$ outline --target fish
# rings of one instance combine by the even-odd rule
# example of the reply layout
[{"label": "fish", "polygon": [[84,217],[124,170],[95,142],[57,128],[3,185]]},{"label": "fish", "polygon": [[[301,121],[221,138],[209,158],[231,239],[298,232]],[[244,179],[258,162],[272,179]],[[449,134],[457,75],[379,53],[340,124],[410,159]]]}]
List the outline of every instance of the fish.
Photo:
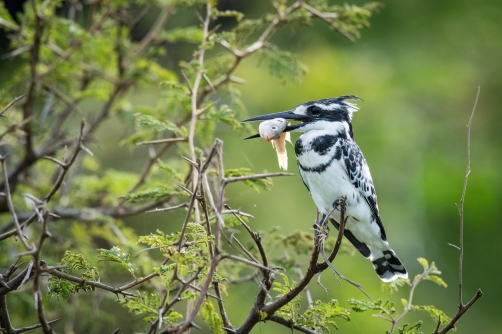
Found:
[{"label": "fish", "polygon": [[268,120],[260,123],[259,128],[259,133],[262,138],[267,141],[272,143],[272,145],[276,150],[278,158],[279,163],[279,167],[285,170],[288,168],[288,163],[286,147],[286,141],[289,141],[291,144],[290,133],[288,132],[283,132],[289,124],[287,120],[282,118],[275,118],[277,119]]}]

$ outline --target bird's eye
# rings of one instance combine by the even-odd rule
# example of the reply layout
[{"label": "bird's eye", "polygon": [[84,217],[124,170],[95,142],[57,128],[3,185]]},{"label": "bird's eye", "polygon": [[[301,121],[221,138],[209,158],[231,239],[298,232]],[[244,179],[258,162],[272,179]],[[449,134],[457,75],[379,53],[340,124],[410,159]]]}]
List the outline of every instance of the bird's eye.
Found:
[{"label": "bird's eye", "polygon": [[278,128],[277,126],[272,126],[271,129],[275,131],[279,129]]},{"label": "bird's eye", "polygon": [[318,106],[314,106],[310,108],[310,113],[315,116],[319,115],[321,112],[321,108],[317,107]]}]

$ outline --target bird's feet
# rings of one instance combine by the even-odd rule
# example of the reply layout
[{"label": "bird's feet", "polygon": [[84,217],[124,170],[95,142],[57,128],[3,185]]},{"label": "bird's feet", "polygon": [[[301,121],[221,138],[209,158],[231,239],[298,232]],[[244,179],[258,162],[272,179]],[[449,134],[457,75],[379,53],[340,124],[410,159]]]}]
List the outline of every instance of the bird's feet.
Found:
[{"label": "bird's feet", "polygon": [[333,202],[332,206],[334,210],[340,211],[340,208],[339,208],[341,204],[340,200],[338,199],[337,199]]}]

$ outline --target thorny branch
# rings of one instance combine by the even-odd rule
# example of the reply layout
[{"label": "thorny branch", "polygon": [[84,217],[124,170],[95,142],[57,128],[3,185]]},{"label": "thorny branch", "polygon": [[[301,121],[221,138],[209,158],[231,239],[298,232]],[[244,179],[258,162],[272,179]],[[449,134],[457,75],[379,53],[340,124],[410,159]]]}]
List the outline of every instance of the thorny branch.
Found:
[{"label": "thorny branch", "polygon": [[467,126],[467,157],[466,170],[463,187],[459,208],[459,214],[460,218],[459,223],[460,230],[459,235],[459,277],[458,286],[459,302],[457,314],[452,319],[440,332],[439,330],[441,319],[440,319],[436,328],[433,334],[443,334],[455,328],[455,325],[460,318],[477,300],[483,296],[483,292],[479,289],[471,300],[466,304],[463,303],[462,293],[463,273],[463,250],[464,252],[463,233],[464,203],[466,192],[468,177],[470,173],[470,139],[471,127],[477,104],[480,93],[480,86],[478,86],[477,92],[474,104]]}]

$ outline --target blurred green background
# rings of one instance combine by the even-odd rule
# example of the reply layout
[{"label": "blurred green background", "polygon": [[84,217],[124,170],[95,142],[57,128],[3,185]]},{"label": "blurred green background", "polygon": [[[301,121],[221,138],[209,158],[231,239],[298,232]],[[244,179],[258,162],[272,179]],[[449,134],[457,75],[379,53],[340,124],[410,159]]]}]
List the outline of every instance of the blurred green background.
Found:
[{"label": "blurred green background", "polygon": [[[286,110],[306,101],[354,93],[363,99],[353,121],[355,140],[361,148],[370,167],[378,195],[380,211],[391,244],[413,277],[422,271],[416,260],[420,256],[436,262],[449,286],[445,289],[425,281],[417,289],[414,302],[419,305],[433,304],[453,317],[457,309],[458,251],[447,243],[458,244],[459,217],[456,205],[460,200],[466,165],[466,125],[475,99],[477,86],[481,84],[481,93],[472,129],[472,161],[465,206],[464,245],[464,303],[473,295],[478,287],[486,294],[459,323],[458,333],[498,333],[502,327],[500,300],[502,296],[500,253],[502,181],[498,168],[501,164],[500,79],[502,75],[502,3],[496,0],[468,1],[396,1],[388,0],[379,14],[371,18],[372,27],[362,31],[362,37],[354,44],[326,28],[324,24],[315,24],[312,29],[282,29],[271,41],[298,54],[309,70],[301,84],[272,78],[256,57],[245,60],[236,74],[248,82],[240,88],[249,116]],[[315,218],[315,207],[299,176],[275,179],[273,190],[259,193],[240,185],[229,186],[227,194],[229,204],[254,215],[250,223],[255,230],[267,230],[276,225],[285,231],[298,229],[309,230]],[[260,140],[241,141],[245,135],[221,125],[217,134],[224,142],[226,168],[249,167],[255,172],[279,171],[276,155],[270,144]],[[111,119],[99,130],[98,145],[92,150],[106,166],[122,170],[140,170],[146,152],[132,151],[125,147],[117,147],[117,136],[124,136],[124,129],[117,119]],[[375,298],[392,298],[400,310],[400,298],[407,298],[406,289],[390,297],[381,290],[379,281],[368,261],[358,255],[338,257],[335,265],[342,273],[360,283]],[[238,325],[248,313],[258,288],[252,283],[239,287],[229,287],[228,311],[234,325]],[[337,299],[346,307],[348,298],[364,298],[360,292],[348,284],[339,285],[330,272],[324,272],[322,282],[330,289],[328,296],[315,282],[310,285],[314,298]],[[388,322],[352,311],[350,323],[338,321],[341,333],[382,333],[389,328]],[[167,222],[177,215],[156,214],[129,219],[126,223],[146,235],[157,228],[177,230]],[[243,11],[247,17],[257,16],[269,3],[265,1],[223,1],[219,6]],[[270,323],[258,325],[252,333],[289,333],[289,329]],[[161,91],[139,89],[136,101],[157,101]],[[411,313],[405,321],[425,319],[424,332],[431,332],[435,326],[425,313]],[[123,318],[122,329],[130,322],[139,320],[116,306],[111,312],[119,312]],[[296,172],[293,147],[288,145],[290,171]],[[185,45],[176,45],[182,53],[191,54]],[[168,53],[166,63],[178,61]],[[180,19],[169,24],[188,24]],[[81,303],[91,303],[91,299],[81,299]]]}]

